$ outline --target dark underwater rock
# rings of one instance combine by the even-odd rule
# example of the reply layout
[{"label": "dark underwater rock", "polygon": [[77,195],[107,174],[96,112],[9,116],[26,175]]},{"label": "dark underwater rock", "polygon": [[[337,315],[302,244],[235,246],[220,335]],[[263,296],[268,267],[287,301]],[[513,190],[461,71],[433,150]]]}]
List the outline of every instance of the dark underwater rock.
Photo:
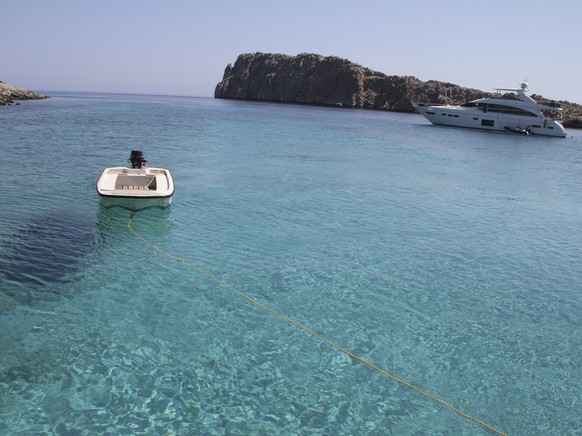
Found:
[{"label": "dark underwater rock", "polygon": [[[51,212],[33,220],[14,234],[1,248],[0,257],[0,275],[8,281],[15,282],[27,289],[31,287],[43,287],[48,284],[66,280],[68,275],[80,268],[80,262],[96,245],[97,225],[94,217],[71,213]],[[0,289],[15,299],[22,300],[23,296],[15,295],[15,290]]]}]

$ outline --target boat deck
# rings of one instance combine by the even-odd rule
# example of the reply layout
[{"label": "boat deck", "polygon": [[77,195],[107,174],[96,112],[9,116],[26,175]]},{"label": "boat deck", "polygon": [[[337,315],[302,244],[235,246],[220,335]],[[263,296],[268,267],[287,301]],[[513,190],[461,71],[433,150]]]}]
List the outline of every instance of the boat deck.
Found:
[{"label": "boat deck", "polygon": [[118,190],[157,190],[157,175],[150,176],[150,175],[122,175],[118,175],[115,181],[115,189]]}]

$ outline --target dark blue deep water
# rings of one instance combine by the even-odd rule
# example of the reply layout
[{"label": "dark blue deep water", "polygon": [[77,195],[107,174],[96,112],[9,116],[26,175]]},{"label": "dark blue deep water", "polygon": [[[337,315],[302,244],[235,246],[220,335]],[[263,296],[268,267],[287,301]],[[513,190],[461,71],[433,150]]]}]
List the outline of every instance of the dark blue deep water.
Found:
[{"label": "dark blue deep water", "polygon": [[148,241],[404,381],[504,433],[515,435],[582,435],[582,132],[569,130],[567,139],[516,136],[431,126],[421,116],[180,97],[53,93],[53,98],[0,109],[0,434],[34,435],[155,434],[487,435],[493,431],[354,359],[261,308],[189,266],[153,249],[129,230],[130,211],[100,207],[94,184],[104,167],[124,165],[132,148],[142,149],[151,166],[170,168],[177,183],[173,206],[165,210],[151,209],[134,214],[131,227]]}]

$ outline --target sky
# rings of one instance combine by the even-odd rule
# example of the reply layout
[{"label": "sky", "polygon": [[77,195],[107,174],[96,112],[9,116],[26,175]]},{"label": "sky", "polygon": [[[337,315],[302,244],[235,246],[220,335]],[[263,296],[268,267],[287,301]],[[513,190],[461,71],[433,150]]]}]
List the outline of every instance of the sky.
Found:
[{"label": "sky", "polygon": [[582,57],[579,52],[582,41],[582,2],[578,0],[503,0],[474,1],[470,0],[368,0],[364,1],[322,0],[2,0],[0,32],[0,81],[34,91],[76,91],[157,94],[211,97],[228,64],[235,62],[239,54],[258,52],[293,55],[308,53],[339,57],[388,75],[410,75],[424,81],[438,80],[491,92],[494,87],[516,87],[527,78],[531,92],[552,99],[582,103]]}]

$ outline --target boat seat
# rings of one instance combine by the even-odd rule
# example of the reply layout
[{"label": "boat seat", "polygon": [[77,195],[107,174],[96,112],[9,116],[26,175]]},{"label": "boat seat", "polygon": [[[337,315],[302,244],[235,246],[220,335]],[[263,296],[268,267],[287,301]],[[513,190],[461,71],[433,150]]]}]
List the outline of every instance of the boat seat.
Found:
[{"label": "boat seat", "polygon": [[148,190],[155,189],[155,187],[152,188],[152,186],[136,185],[123,185],[118,188],[118,189],[127,190]]}]

